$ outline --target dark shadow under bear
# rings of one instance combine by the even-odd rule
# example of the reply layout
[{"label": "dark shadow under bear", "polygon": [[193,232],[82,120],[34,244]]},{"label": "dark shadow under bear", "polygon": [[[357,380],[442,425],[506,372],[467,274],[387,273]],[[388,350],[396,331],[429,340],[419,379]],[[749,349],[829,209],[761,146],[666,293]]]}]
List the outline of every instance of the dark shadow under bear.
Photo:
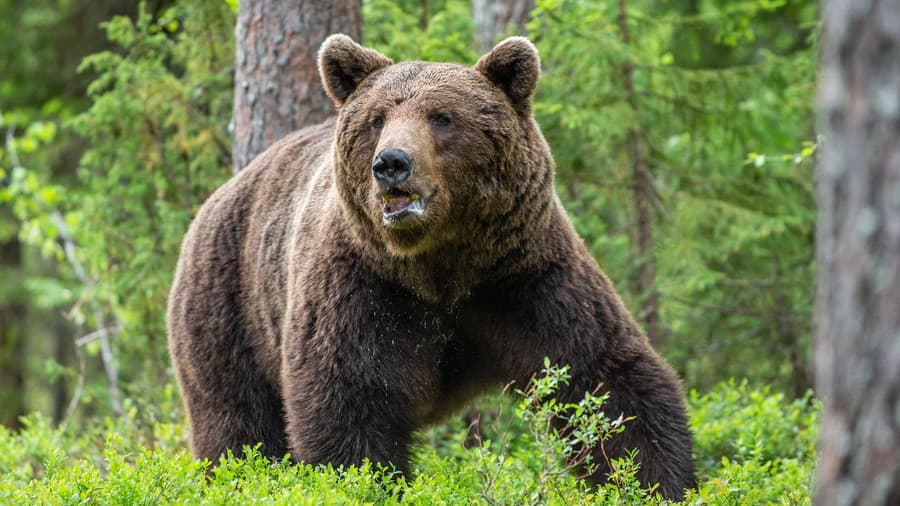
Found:
[{"label": "dark shadow under bear", "polygon": [[[553,190],[554,167],[550,152],[532,116],[529,102],[540,74],[537,50],[525,38],[508,38],[472,66],[416,62],[397,63],[338,34],[323,44],[319,64],[324,86],[340,111],[337,120],[296,132],[271,147],[206,202],[186,235],[170,300],[168,317],[170,350],[189,417],[192,449],[197,457],[215,460],[229,448],[239,454],[242,445],[262,442],[262,452],[276,457],[288,452],[307,463],[359,464],[364,457],[406,470],[413,431],[442,418],[484,390],[513,381],[525,386],[547,356],[554,363],[571,365],[572,379],[558,397],[573,402],[601,383],[612,393],[605,407],[607,415],[637,417],[605,447],[613,458],[636,447],[642,483],[659,483],[663,495],[678,499],[694,483],[691,443],[680,384],[670,367],[655,353],[574,230]],[[601,468],[592,478],[601,482],[609,469]]]}]

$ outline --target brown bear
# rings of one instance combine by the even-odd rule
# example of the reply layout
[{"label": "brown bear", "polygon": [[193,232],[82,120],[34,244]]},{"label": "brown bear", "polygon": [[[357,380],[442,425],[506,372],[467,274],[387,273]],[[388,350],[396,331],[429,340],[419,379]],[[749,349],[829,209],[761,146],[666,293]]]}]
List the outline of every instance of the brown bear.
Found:
[{"label": "brown bear", "polygon": [[[207,200],[185,238],[169,303],[168,318],[170,352],[190,421],[191,446],[195,457],[215,460],[226,451],[261,442],[264,454],[279,457],[287,453],[306,463],[359,464],[365,457],[406,471],[413,431],[441,419],[486,389],[512,382],[525,387],[547,357],[554,363],[571,365],[571,381],[557,394],[567,402],[579,399],[599,385],[612,393],[604,408],[609,417],[636,416],[624,432],[605,444],[610,457],[636,448],[640,480],[674,499],[694,485],[692,447],[680,384],[671,368],[656,354],[575,232],[554,190],[554,161],[532,114],[530,100],[541,72],[537,50],[525,37],[503,40],[472,68],[454,63],[394,62],[342,35],[332,35],[319,50],[319,67],[324,87],[340,112],[335,120],[298,131],[272,146]],[[608,470],[604,465],[592,477],[602,482]]]}]

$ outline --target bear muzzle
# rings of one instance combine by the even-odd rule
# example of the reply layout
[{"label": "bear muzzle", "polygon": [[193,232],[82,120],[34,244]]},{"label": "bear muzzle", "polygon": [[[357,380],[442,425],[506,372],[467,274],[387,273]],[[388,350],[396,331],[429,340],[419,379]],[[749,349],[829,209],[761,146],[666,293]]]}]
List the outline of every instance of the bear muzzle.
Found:
[{"label": "bear muzzle", "polygon": [[409,180],[413,170],[414,163],[413,156],[401,149],[386,149],[379,152],[374,161],[372,168],[374,178],[382,189],[380,195],[382,203],[382,219],[384,226],[394,226],[414,223],[420,220],[425,213],[432,192],[426,195],[411,188]]}]

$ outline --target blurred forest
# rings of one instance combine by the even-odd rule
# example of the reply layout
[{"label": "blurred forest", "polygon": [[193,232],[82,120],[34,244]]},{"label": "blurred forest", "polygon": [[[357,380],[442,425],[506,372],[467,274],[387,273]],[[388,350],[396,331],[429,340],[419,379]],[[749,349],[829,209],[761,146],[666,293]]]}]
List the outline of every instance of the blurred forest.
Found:
[{"label": "blurred forest", "polygon": [[[703,392],[732,377],[800,399],[810,387],[810,344],[814,267],[813,157],[817,144],[814,128],[814,91],[817,74],[817,6],[814,0],[537,1],[367,0],[362,2],[363,42],[398,61],[414,59],[474,62],[487,45],[507,34],[526,32],[541,51],[544,71],[533,108],[557,161],[559,193],[588,246],[658,348],[678,370],[688,387]],[[165,342],[165,301],[181,239],[197,207],[232,173],[231,123],[234,92],[236,1],[0,0],[0,204],[0,422],[15,429],[25,413],[42,412],[55,421],[72,424],[113,415],[150,423],[180,417]]]}]

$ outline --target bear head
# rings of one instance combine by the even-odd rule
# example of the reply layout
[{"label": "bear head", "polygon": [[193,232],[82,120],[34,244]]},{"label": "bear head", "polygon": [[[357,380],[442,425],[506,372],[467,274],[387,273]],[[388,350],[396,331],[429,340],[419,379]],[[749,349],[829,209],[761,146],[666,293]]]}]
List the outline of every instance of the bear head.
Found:
[{"label": "bear head", "polygon": [[449,63],[406,62],[395,64],[377,51],[361,46],[345,35],[331,35],[320,48],[318,65],[324,87],[339,112],[334,150],[336,185],[343,205],[360,223],[367,233],[394,254],[411,255],[478,233],[478,224],[510,214],[517,201],[521,204],[524,178],[552,183],[552,159],[531,114],[530,99],[540,75],[540,63],[536,47],[524,37],[511,37],[500,43],[472,67]]}]

